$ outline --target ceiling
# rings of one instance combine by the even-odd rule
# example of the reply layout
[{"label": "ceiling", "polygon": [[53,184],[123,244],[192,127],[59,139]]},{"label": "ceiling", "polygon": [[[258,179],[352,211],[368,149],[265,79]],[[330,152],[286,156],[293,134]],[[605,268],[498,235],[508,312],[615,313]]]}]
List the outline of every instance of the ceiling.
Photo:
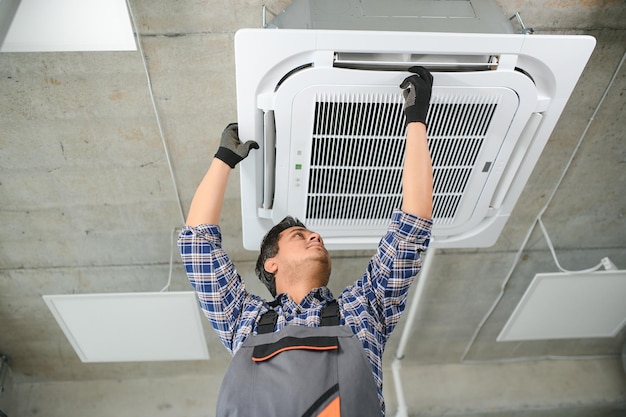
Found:
[{"label": "ceiling", "polygon": [[[172,231],[182,225],[180,200],[184,214],[218,144],[222,128],[236,119],[233,37],[238,28],[261,26],[261,0],[214,0],[198,1],[132,0],[163,134],[159,132],[140,52],[0,53],[0,305],[0,352],[8,356],[15,383],[34,381],[95,381],[125,378],[221,375],[229,358],[205,322],[204,328],[211,357],[210,361],[82,364],[41,297],[53,294],[159,291],[168,281]],[[461,364],[484,365],[557,359],[609,359],[618,364],[626,334],[623,329],[616,337],[496,343],[497,336],[536,273],[558,271],[535,219],[547,203],[543,220],[562,266],[571,270],[590,268],[607,255],[618,268],[626,269],[626,109],[626,66],[619,66],[626,50],[626,7],[623,1],[499,1],[507,16],[519,11],[527,26],[546,34],[591,34],[598,44],[504,231],[493,248],[435,251],[433,263],[402,365],[409,376],[418,369],[444,369]],[[221,224],[226,248],[252,291],[267,295],[254,276],[255,253],[242,248],[238,173],[236,169],[228,186]],[[335,252],[330,288],[336,295],[368,261],[368,252]],[[170,290],[187,292],[190,288],[176,254]],[[387,349],[386,364],[390,363],[404,325],[403,321]],[[286,0],[266,1],[269,10],[280,11],[290,3]],[[420,405],[409,399],[410,410],[418,410]],[[616,391],[626,393],[624,379]]]}]

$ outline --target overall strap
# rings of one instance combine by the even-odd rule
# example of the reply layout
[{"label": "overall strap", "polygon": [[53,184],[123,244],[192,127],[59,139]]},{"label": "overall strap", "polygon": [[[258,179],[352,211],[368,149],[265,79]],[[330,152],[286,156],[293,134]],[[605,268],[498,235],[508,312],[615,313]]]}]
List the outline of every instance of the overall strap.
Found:
[{"label": "overall strap", "polygon": [[336,300],[332,300],[324,306],[321,312],[320,326],[338,326],[340,321],[340,316],[338,303]]},{"label": "overall strap", "polygon": [[273,333],[277,321],[278,315],[275,310],[271,309],[264,313],[261,317],[258,324],[257,329],[257,334],[262,334]]}]

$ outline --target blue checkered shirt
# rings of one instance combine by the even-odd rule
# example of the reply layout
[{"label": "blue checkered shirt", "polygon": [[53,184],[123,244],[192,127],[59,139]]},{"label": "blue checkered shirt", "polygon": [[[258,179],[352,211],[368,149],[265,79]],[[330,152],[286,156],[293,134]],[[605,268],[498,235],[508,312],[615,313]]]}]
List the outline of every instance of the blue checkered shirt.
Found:
[{"label": "blue checkered shirt", "polygon": [[[363,276],[353,284],[345,288],[337,298],[341,314],[341,325],[349,326],[361,342],[372,367],[372,371],[377,385],[379,398],[384,414],[384,404],[382,394],[382,358],[385,345],[404,309],[408,291],[413,279],[421,267],[421,256],[428,246],[432,222],[395,209],[388,231],[382,239]],[[247,292],[243,281],[221,245],[221,233],[218,225],[201,225],[196,227],[184,226],[178,242],[183,262],[190,282],[196,290],[201,308],[225,346],[233,355],[249,336],[256,334],[256,327],[261,315],[270,309],[268,301],[256,295]],[[312,290],[298,305],[285,294],[278,294],[278,306],[274,309],[278,314],[277,331],[288,325],[316,327],[320,324],[320,313],[323,306],[334,298],[327,286]]]}]

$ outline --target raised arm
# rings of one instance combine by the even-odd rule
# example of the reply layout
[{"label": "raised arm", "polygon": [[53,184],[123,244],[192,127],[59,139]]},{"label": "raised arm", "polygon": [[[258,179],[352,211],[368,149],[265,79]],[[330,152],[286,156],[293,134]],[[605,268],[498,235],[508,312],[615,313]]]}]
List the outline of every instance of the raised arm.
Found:
[{"label": "raised arm", "polygon": [[222,134],[220,146],[208,170],[194,194],[186,222],[187,226],[197,226],[201,224],[219,224],[220,215],[223,203],[228,178],[231,170],[248,155],[250,149],[258,149],[258,144],[252,140],[242,144],[238,136],[238,127],[235,122],[227,126]]},{"label": "raised arm", "polygon": [[425,121],[429,106],[433,79],[431,74],[424,67],[413,67],[408,70],[415,74],[405,79],[400,87],[404,89],[405,105],[405,112],[407,127],[407,133],[405,151],[405,159],[403,171],[403,198],[402,211],[427,219],[432,219],[432,205],[433,183],[432,164],[428,146]]}]

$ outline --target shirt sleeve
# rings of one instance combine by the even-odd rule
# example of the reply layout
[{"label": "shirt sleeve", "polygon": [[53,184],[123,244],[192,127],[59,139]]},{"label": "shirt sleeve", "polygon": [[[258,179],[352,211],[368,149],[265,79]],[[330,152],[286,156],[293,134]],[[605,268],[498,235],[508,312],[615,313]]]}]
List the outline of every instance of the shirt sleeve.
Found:
[{"label": "shirt sleeve", "polygon": [[255,302],[254,298],[246,291],[244,283],[228,256],[222,248],[222,241],[221,232],[218,225],[201,225],[195,227],[185,226],[180,233],[178,243],[184,267],[190,282],[196,292],[201,308],[224,345],[229,351],[234,352],[238,346],[236,340],[240,337],[239,320],[246,305]]},{"label": "shirt sleeve", "polygon": [[422,266],[422,255],[426,250],[430,242],[432,221],[427,219],[418,217],[399,210],[395,210],[388,231],[380,241],[376,252],[369,262],[366,270],[361,279],[345,289],[342,294],[344,309],[358,311],[357,304],[361,304],[360,308],[366,305],[373,317],[377,318],[379,330],[385,338],[389,336],[398,322],[405,306],[409,288]]}]

